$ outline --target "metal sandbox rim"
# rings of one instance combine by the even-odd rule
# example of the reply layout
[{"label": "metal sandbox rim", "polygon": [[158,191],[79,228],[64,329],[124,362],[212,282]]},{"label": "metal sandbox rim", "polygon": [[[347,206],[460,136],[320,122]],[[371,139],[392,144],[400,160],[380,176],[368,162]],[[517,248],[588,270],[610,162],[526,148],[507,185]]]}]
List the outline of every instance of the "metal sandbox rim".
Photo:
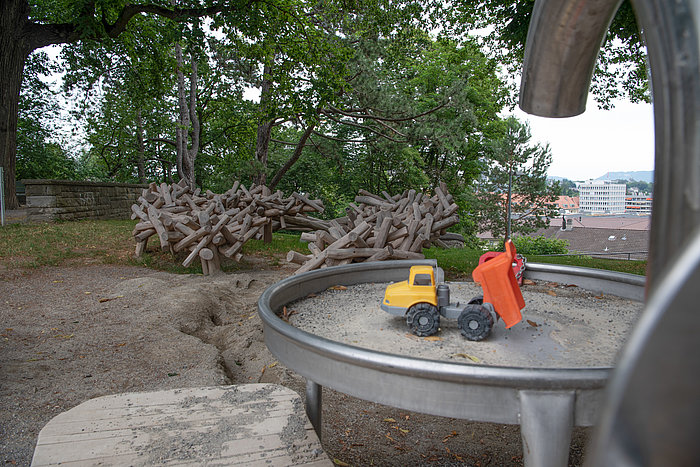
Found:
[{"label": "metal sandbox rim", "polygon": [[[538,390],[589,389],[599,389],[604,387],[612,371],[612,367],[586,368],[534,368],[487,366],[475,364],[456,363],[416,358],[379,352],[336,342],[312,334],[295,327],[278,317],[275,311],[293,301],[321,291],[333,285],[351,285],[360,283],[383,282],[403,280],[410,266],[417,264],[436,264],[434,260],[394,261],[360,263],[326,268],[288,277],[266,289],[258,301],[259,313],[265,328],[266,340],[284,340],[283,347],[291,346],[302,352],[291,352],[283,356],[278,351],[276,356],[291,368],[313,381],[324,380],[323,369],[295,362],[307,351],[327,361],[332,361],[370,370],[416,378],[449,382],[468,385],[473,384]],[[581,277],[584,281],[593,279],[613,283],[623,283],[644,289],[644,277],[628,274],[569,266],[529,263],[528,268],[545,274],[564,274],[568,277]]]}]

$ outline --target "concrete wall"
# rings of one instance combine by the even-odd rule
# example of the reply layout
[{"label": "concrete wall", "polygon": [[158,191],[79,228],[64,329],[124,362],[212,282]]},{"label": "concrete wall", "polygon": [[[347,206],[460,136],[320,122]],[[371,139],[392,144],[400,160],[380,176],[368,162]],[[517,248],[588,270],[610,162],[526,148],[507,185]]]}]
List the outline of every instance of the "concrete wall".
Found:
[{"label": "concrete wall", "polygon": [[126,219],[130,217],[131,212],[130,208],[148,185],[116,183],[55,180],[22,180],[25,186],[26,195],[27,221],[34,221],[71,220],[86,219]]}]

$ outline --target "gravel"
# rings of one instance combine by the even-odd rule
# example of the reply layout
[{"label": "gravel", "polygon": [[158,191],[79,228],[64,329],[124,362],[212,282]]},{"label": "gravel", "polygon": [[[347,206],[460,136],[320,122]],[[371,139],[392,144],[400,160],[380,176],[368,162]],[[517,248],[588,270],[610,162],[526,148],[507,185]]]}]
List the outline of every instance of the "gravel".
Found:
[{"label": "gravel", "polygon": [[[274,270],[257,270],[214,277],[174,275],[135,267],[94,264],[75,264],[20,272],[0,270],[0,461],[6,465],[29,465],[39,430],[54,416],[94,397],[129,392],[256,382],[283,384],[304,396],[306,381],[276,361],[265,346],[256,301],[265,288],[294,272],[290,264]],[[323,394],[323,447],[332,459],[352,465],[522,465],[522,447],[518,426],[481,423],[424,415],[367,402],[325,388]],[[364,298],[359,310],[367,310],[378,323],[370,329],[392,337],[372,340],[424,346],[432,359],[440,347],[457,346],[460,351],[446,350],[445,358],[457,360],[456,353],[472,354],[487,364],[495,364],[479,348],[467,350],[466,342],[446,319],[436,343],[408,336],[403,320],[390,317],[378,309],[381,292],[370,299]],[[519,330],[528,340],[548,336],[562,348],[569,345],[552,320],[556,310],[543,310],[537,316],[526,293],[525,317],[538,323],[538,327]],[[581,465],[589,429],[575,429],[571,446],[570,465]],[[515,330],[506,331],[500,323],[486,345],[501,343],[515,344]],[[590,318],[571,314],[571,324],[583,334]],[[566,287],[534,285],[562,296],[579,292]],[[618,298],[581,298],[595,305],[608,304],[615,309]],[[330,291],[320,295],[347,300],[349,291]],[[354,342],[350,326],[344,339]],[[608,350],[594,350],[592,354],[609,354]],[[617,334],[618,346],[625,337]],[[303,310],[293,317],[303,317]]]},{"label": "gravel", "polygon": [[[496,366],[559,368],[607,367],[612,366],[630,328],[637,318],[642,306],[639,302],[603,295],[556,283],[537,282],[522,288],[526,306],[522,311],[523,321],[507,330],[501,321],[497,321],[490,336],[482,342],[472,342],[461,336],[456,320],[442,317],[440,330],[435,336],[420,338],[410,333],[404,318],[388,314],[379,307],[387,284],[360,284],[346,288],[336,287],[288,305],[291,324],[313,334],[346,344],[378,351],[426,359]],[[478,283],[450,283],[451,301],[465,303],[482,293]]]}]

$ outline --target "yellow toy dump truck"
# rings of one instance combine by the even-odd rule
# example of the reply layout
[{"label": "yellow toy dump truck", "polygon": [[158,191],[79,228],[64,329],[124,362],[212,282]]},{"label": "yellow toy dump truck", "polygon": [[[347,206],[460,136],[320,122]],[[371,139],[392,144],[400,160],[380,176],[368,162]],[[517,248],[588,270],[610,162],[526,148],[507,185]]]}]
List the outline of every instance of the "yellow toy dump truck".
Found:
[{"label": "yellow toy dump truck", "polygon": [[450,319],[457,319],[462,335],[472,341],[479,341],[489,336],[494,323],[494,317],[503,319],[507,329],[521,321],[522,317],[520,310],[526,306],[512,268],[512,263],[515,257],[515,248],[510,240],[506,242],[506,251],[492,259],[479,265],[473,272],[473,280],[480,283],[484,293],[482,297],[475,297],[466,304],[450,304],[450,294],[449,287],[442,283],[444,275],[442,269],[427,265],[411,266],[408,280],[387,286],[381,308],[392,315],[405,316],[408,326],[414,334],[423,337],[433,335],[439,330],[440,315]]}]

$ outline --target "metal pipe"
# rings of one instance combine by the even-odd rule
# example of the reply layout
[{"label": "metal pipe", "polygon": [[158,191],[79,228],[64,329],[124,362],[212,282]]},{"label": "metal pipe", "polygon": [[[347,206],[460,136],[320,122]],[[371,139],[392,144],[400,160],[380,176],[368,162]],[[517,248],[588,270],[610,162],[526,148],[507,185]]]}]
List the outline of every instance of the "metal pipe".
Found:
[{"label": "metal pipe", "polygon": [[526,42],[525,57],[520,90],[520,106],[525,112],[540,116],[553,117],[568,117],[578,115],[585,110],[590,82],[600,48],[610,23],[622,0],[561,0],[543,1],[539,0],[535,2]]},{"label": "metal pipe", "polygon": [[574,391],[553,392],[535,391],[519,391],[521,414],[520,416],[523,450],[523,462],[525,466],[552,467],[568,466],[569,450],[572,430],[574,425],[574,414],[576,394]]},{"label": "metal pipe", "polygon": [[654,196],[650,237],[650,247],[648,273],[648,287],[649,293],[662,278],[662,274],[684,253],[695,229],[700,227],[700,16],[698,1],[682,0],[670,2],[660,2],[652,0],[635,0],[633,4],[639,22],[644,32],[650,66],[655,122],[655,154]]},{"label": "metal pipe", "polygon": [[322,386],[307,378],[306,387],[306,400],[305,405],[306,413],[320,441],[322,441]]}]

